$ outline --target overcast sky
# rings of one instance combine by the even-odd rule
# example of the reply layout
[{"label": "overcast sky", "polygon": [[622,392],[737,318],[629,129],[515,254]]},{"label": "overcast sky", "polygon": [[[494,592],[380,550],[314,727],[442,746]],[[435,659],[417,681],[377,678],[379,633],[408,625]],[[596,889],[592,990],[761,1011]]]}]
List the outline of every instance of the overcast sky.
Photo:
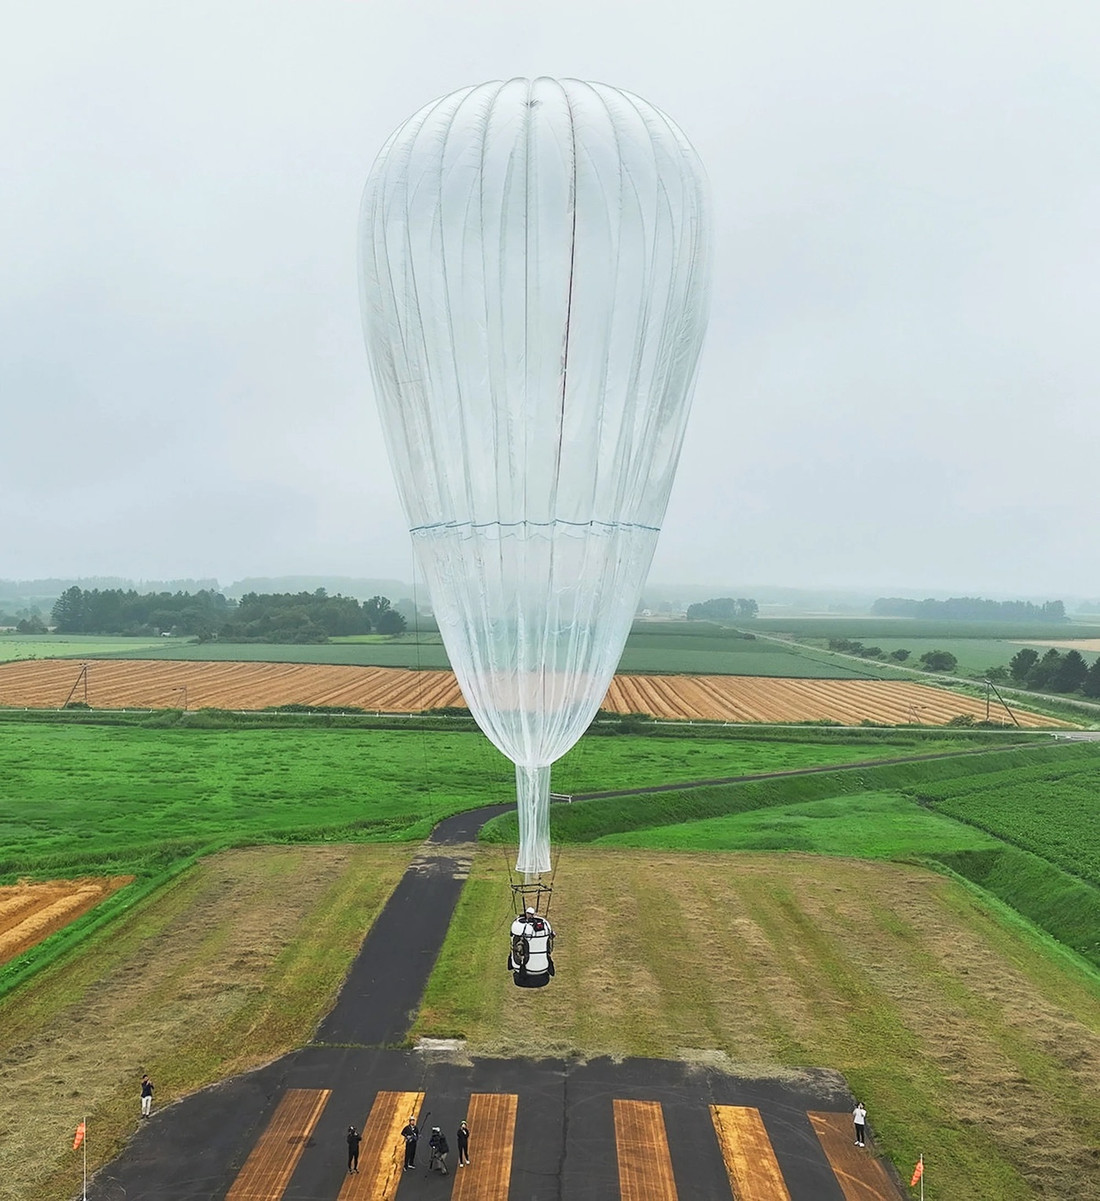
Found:
[{"label": "overcast sky", "polygon": [[1100,4],[1005,0],[750,2],[742,0],[559,0],[543,5],[512,0],[64,3],[7,0],[0,43],[0,578],[109,575],[146,579],[306,574],[412,578],[411,551],[381,439],[359,324],[355,253],[357,209],[367,170],[388,133],[425,102],[470,83],[543,74],[598,80],[636,92],[672,115],[696,146],[711,178],[717,231],[713,312],[691,422],[651,580],[1037,596],[1100,596],[1096,514],[1100,476]]}]

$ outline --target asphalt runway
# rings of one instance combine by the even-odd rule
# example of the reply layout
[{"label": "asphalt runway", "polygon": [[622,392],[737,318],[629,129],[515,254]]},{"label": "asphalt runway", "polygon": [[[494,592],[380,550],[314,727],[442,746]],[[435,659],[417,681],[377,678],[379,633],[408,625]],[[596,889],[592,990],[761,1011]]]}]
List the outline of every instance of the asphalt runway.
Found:
[{"label": "asphalt runway", "polygon": [[[399,1050],[418,1007],[468,871],[478,828],[511,806],[493,806],[442,821],[411,864],[368,934],[334,1006],[319,1027],[312,1044],[265,1067],[204,1090],[143,1121],[125,1151],[93,1177],[88,1201],[383,1201],[443,1196],[485,1201],[731,1201],[736,1173],[741,1201],[894,1201],[903,1195],[872,1154],[849,1147],[851,1095],[835,1072],[808,1072],[781,1079],[740,1079],[720,1065],[650,1060],[468,1059],[461,1050]],[[413,1171],[402,1171],[400,1129],[408,1108],[425,1129]],[[450,1174],[428,1173],[427,1130],[441,1125],[451,1145]],[[471,1123],[471,1166],[459,1171],[455,1162],[455,1127],[475,1112],[486,1116]],[[351,1124],[364,1134],[360,1175],[348,1176],[345,1134]],[[744,1145],[716,1137],[720,1112]],[[820,1131],[830,1121],[835,1128],[831,1142]]]}]

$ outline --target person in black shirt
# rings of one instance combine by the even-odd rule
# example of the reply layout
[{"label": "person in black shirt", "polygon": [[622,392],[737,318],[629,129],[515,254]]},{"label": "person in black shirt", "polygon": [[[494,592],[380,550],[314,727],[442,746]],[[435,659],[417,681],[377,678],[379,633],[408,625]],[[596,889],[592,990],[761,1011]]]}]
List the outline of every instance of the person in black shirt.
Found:
[{"label": "person in black shirt", "polygon": [[457,1133],[458,1167],[464,1167],[470,1163],[468,1152],[469,1138],[469,1130],[466,1121],[462,1121],[459,1126]]},{"label": "person in black shirt", "polygon": [[431,1156],[429,1164],[429,1171],[438,1166],[440,1172],[444,1175],[448,1174],[446,1163],[446,1158],[449,1152],[449,1146],[445,1137],[439,1127],[434,1127],[430,1138]]},{"label": "person in black shirt", "polygon": [[349,1173],[358,1173],[358,1167],[359,1149],[362,1137],[356,1130],[354,1126],[349,1126],[346,1139],[348,1147],[348,1169]]},{"label": "person in black shirt", "polygon": [[420,1132],[414,1116],[410,1115],[407,1125],[402,1129],[401,1134],[405,1141],[405,1157],[404,1170],[410,1170],[414,1165],[417,1144]]}]

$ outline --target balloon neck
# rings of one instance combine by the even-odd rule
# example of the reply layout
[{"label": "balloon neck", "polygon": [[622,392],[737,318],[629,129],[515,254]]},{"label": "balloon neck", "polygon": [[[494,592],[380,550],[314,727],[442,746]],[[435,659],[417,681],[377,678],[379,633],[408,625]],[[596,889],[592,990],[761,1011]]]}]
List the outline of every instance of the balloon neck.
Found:
[{"label": "balloon neck", "polygon": [[530,767],[516,764],[517,809],[519,829],[519,846],[516,868],[528,882],[551,869],[549,822],[550,766]]}]

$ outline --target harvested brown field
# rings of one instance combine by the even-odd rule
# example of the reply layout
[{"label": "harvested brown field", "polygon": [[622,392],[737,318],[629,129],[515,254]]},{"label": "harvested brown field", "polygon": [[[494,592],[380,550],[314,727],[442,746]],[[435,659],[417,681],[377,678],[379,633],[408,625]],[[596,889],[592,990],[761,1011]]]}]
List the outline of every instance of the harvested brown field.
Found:
[{"label": "harvested brown field", "polygon": [[[445,671],[330,665],[253,662],[201,662],[145,660],[95,660],[87,665],[87,703],[94,708],[184,708],[210,708],[253,710],[290,705],[360,709],[373,712],[406,713],[466,705],[453,673]],[[985,701],[916,683],[899,681],[802,679],[733,676],[617,675],[610,688],[603,708],[617,713],[646,713],[659,718],[728,721],[742,723],[825,721],[856,725],[862,723],[942,725],[958,716],[985,718]],[[0,707],[57,708],[63,706],[82,668],[73,660],[21,660],[0,664]],[[1016,709],[1018,722],[1027,727],[1060,727],[1068,723]],[[85,700],[83,682],[75,699]]]},{"label": "harvested brown field", "polygon": [[[619,675],[614,678],[604,708],[623,713],[638,712],[658,717],[721,720],[735,722],[792,722],[826,720],[854,726],[866,721],[892,725],[916,724],[937,725],[965,715],[983,721],[986,713],[985,700],[906,681],[803,679],[731,676],[665,676]],[[1017,721],[1027,727],[1055,727],[1067,724],[1051,718],[1016,709]]]},{"label": "harvested brown field", "polygon": [[[88,662],[86,703],[97,708],[184,708],[184,688],[188,709],[214,708],[256,710],[290,704],[396,712],[412,712],[465,704],[453,674],[448,671],[419,671],[389,668],[261,662],[202,662],[141,660],[99,660]],[[23,660],[0,664],[0,705],[12,707],[55,708],[63,705],[80,672],[81,665],[71,660]],[[85,700],[83,683],[74,700]]]},{"label": "harvested brown field", "polygon": [[1093,638],[1087,639],[1064,638],[1051,640],[1012,640],[1012,644],[1016,645],[1036,647],[1041,646],[1065,649],[1075,649],[1082,652],[1100,652],[1100,639]]},{"label": "harvested brown field", "polygon": [[133,880],[132,875],[39,883],[22,881],[14,885],[0,887],[0,964],[8,961],[81,916],[110,894]]}]

